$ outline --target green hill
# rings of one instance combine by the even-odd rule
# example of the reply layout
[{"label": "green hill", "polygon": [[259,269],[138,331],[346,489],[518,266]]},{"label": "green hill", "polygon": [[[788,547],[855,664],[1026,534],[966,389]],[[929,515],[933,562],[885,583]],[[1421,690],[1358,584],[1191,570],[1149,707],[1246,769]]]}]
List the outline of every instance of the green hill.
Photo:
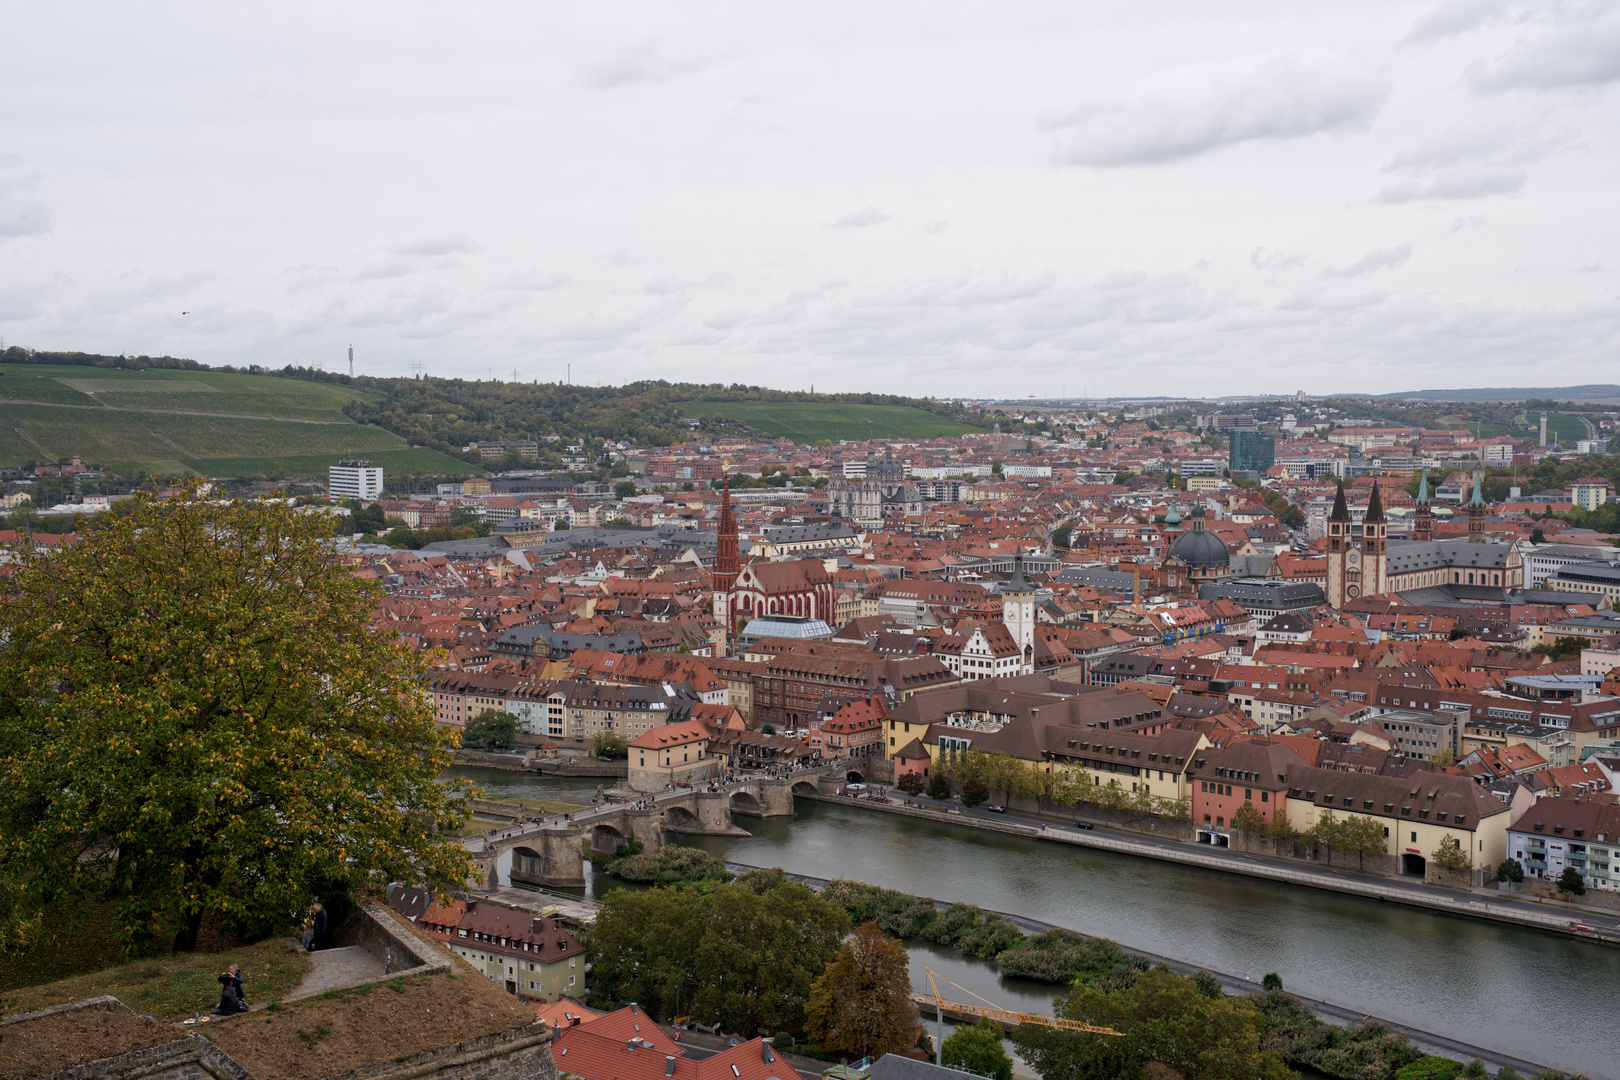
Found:
[{"label": "green hill", "polygon": [[383,395],[340,385],[267,376],[200,370],[122,370],[72,365],[2,364],[0,378],[0,464],[12,465],[80,457],[123,472],[140,465],[149,471],[213,475],[291,477],[324,474],[327,466],[347,457],[364,456],[380,462],[387,471],[440,474],[468,472],[466,463],[430,449],[409,447],[402,437],[377,427],[357,423],[341,411],[346,404],[376,400]]},{"label": "green hill", "polygon": [[824,440],[862,440],[870,438],[906,438],[927,439],[956,436],[988,429],[967,424],[912,406],[863,404],[850,402],[755,401],[714,402],[698,401],[681,404],[681,415],[703,418],[719,415],[767,435],[790,438],[799,443],[812,443]]}]

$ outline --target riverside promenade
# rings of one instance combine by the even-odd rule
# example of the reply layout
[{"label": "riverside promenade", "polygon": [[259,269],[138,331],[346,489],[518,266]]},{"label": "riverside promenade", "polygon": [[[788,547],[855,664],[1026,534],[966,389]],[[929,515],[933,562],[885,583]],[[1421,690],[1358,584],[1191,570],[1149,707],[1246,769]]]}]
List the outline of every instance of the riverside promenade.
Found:
[{"label": "riverside promenade", "polygon": [[1433,885],[1418,881],[1326,867],[1305,867],[1279,858],[1160,837],[1127,835],[1105,823],[1083,830],[1071,821],[1056,821],[1018,812],[994,813],[918,798],[913,802],[880,802],[837,795],[798,795],[802,798],[965,827],[1135,856],[1423,908],[1454,915],[1514,924],[1610,945],[1620,945],[1620,919],[1608,912],[1529,901],[1477,889]]}]

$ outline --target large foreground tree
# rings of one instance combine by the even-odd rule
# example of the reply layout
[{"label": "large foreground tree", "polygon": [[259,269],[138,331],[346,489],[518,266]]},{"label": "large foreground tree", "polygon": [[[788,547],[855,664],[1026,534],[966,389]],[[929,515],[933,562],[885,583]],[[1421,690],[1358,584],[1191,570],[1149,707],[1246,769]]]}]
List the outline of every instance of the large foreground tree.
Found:
[{"label": "large foreground tree", "polygon": [[172,936],[176,950],[193,949],[205,915],[252,931],[294,921],[318,892],[407,880],[441,886],[460,881],[468,868],[462,849],[437,842],[440,833],[465,821],[455,789],[435,782],[449,758],[453,737],[438,729],[420,682],[426,659],[369,625],[378,590],[332,557],[327,519],[277,503],[210,503],[191,488],[176,498],[142,497],[130,514],[102,524],[77,544],[45,553],[16,550],[0,621],[0,944],[23,948],[35,936],[48,909],[92,896],[114,900],[125,941],[136,947]]}]

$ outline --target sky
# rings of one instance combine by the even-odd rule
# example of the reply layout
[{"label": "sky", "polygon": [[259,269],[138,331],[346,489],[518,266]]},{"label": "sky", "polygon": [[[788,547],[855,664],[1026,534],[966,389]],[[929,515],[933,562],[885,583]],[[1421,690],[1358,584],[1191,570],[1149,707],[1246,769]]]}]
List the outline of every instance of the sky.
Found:
[{"label": "sky", "polygon": [[880,3],[520,3],[6,4],[0,38],[0,339],[35,349],[182,356],[213,364],[307,365],[358,372],[615,384],[645,379],[963,397],[1320,393],[1619,382],[1620,2],[1262,3]]}]

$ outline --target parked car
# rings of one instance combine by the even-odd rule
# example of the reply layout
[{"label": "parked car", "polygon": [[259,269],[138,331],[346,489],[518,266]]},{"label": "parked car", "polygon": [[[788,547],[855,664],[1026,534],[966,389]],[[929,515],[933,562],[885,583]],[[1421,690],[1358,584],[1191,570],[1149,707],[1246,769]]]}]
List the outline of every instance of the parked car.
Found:
[{"label": "parked car", "polygon": [[1082,821],[1075,823],[1076,828],[1083,830],[1093,830],[1095,827],[1093,823]]},{"label": "parked car", "polygon": [[996,804],[990,804],[985,807],[987,811],[995,813],[1005,813],[1006,811],[1004,806]]}]

